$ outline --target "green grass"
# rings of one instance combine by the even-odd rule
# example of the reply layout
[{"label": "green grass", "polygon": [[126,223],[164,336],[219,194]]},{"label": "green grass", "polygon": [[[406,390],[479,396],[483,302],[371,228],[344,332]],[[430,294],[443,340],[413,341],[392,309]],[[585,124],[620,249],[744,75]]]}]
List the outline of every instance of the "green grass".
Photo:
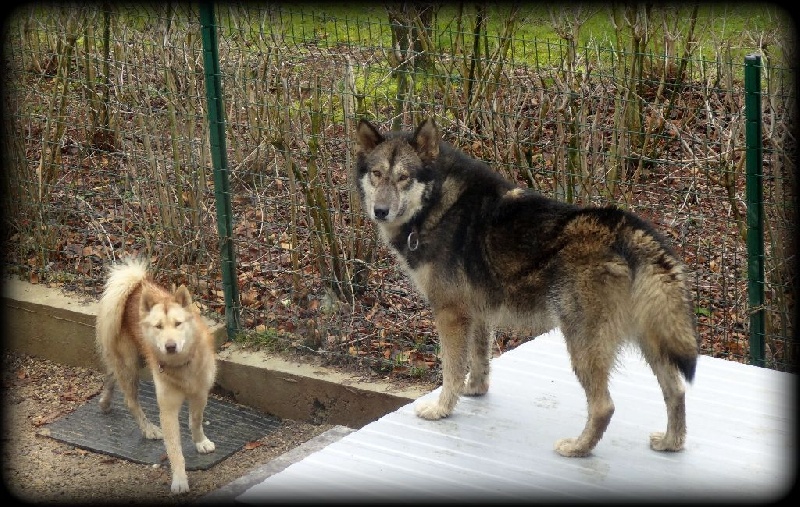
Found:
[{"label": "green grass", "polygon": [[[250,41],[239,47],[265,53],[273,42],[272,32],[297,55],[314,55],[322,48],[343,45],[374,53],[374,58],[367,68],[355,70],[356,91],[363,96],[363,109],[373,110],[376,104],[395,100],[399,84],[386,66],[386,54],[392,46],[388,13],[382,5],[371,3],[335,4],[313,3],[284,3],[270,5],[249,4],[218,7],[221,24],[220,35]],[[599,3],[569,4],[564,11],[552,11],[547,3],[521,4],[505,65],[547,71],[559,66],[566,60],[567,44],[554,25],[554,21],[562,25],[579,13],[580,24],[576,46],[581,66],[592,62],[597,73],[613,68],[612,58],[619,58],[617,51],[632,52],[632,31],[630,27],[613,28],[611,5]],[[730,55],[732,65],[742,65],[745,55],[756,51],[759,40],[771,42],[772,64],[779,65],[780,49],[775,43],[791,21],[787,12],[773,4],[701,3],[695,30],[696,43],[692,58],[714,62]],[[452,67],[445,57],[436,64],[436,73],[451,73],[449,81],[457,86],[467,69],[474,42],[473,30],[477,12],[475,4],[465,4],[461,12],[457,3],[443,5],[437,12],[433,40],[436,55],[450,55],[462,65]],[[661,69],[665,51],[665,24],[674,34],[675,47],[670,58],[683,57],[688,24],[693,7],[689,2],[654,7],[650,10],[649,42],[641,51],[647,53],[651,64]],[[501,42],[500,35],[512,9],[510,3],[487,4],[485,39],[481,41],[480,58],[494,51]],[[416,75],[414,85],[427,87],[443,77]],[[336,116],[342,113],[337,106]]]},{"label": "green grass", "polygon": [[[767,42],[778,35],[778,29],[787,30],[791,22],[791,16],[780,6],[767,3],[700,3],[695,33],[699,50],[710,57],[714,48],[724,44],[730,46],[735,60],[742,61],[745,55],[757,50],[759,35],[767,34]],[[321,37],[326,45],[358,43],[363,46],[391,47],[391,37],[387,14],[384,8],[370,4],[343,6],[303,4],[298,6],[284,5],[283,23],[290,23],[292,34],[302,40]],[[563,41],[554,28],[548,4],[533,3],[521,7],[518,23],[514,35],[512,53],[516,62],[534,64],[538,58],[548,58],[547,52],[553,49],[549,43]],[[578,47],[596,44],[626,51],[627,47],[618,47],[617,35],[612,23],[609,6],[597,3],[571,4],[571,10],[580,4],[583,8],[583,19],[577,43]],[[664,40],[664,18],[674,30],[674,19],[678,20],[678,33],[685,33],[693,5],[689,3],[678,3],[673,5],[657,6],[651,11],[651,25],[648,29],[652,45],[661,48]],[[435,41],[439,53],[447,53],[452,49],[455,37],[457,4],[446,4],[438,11]],[[505,18],[510,11],[510,4],[499,3],[487,7],[487,30],[490,51],[495,46]],[[464,40],[471,50],[476,11],[473,3],[464,7],[462,26]],[[622,28],[620,42],[625,45],[630,39],[630,28]],[[682,38],[678,36],[678,55],[683,53]]]},{"label": "green grass", "polygon": [[256,331],[243,331],[234,335],[231,341],[237,344],[248,347],[253,347],[259,350],[264,350],[274,352],[282,352],[287,350],[289,341],[286,336],[278,330],[274,328],[263,329]]},{"label": "green grass", "polygon": [[[323,46],[342,44],[391,48],[391,34],[387,12],[382,5],[373,3],[287,2],[269,5],[263,4],[223,5],[217,6],[221,35],[230,36],[237,30],[252,35],[277,31],[282,32],[287,41],[300,44],[311,41]],[[701,2],[696,32],[698,49],[707,55],[722,44],[731,46],[733,57],[739,61],[747,54],[759,49],[759,40],[773,47],[789,29],[793,18],[778,4],[734,2]],[[553,24],[553,14],[557,20],[563,11],[552,12],[550,3],[521,3],[515,31],[512,52],[515,62],[533,64],[549,50],[548,42],[562,41]],[[592,45],[615,46],[630,40],[630,28],[621,29],[622,38],[619,42],[611,20],[609,4],[586,2],[567,5],[567,13],[574,13],[580,6],[582,23],[577,41],[578,46]],[[693,4],[688,2],[655,6],[651,12],[651,23],[647,30],[654,45],[663,46],[664,16],[671,26],[676,18],[681,32],[685,31]],[[115,7],[115,26],[138,30],[151,30],[164,9],[152,6],[123,6]],[[437,52],[446,54],[454,47],[458,3],[446,3],[438,11],[434,40]],[[505,20],[511,11],[511,3],[487,3],[487,31],[490,50],[495,46]],[[476,11],[476,4],[464,4],[461,28],[465,43],[471,52]],[[44,20],[64,12],[68,8],[61,6],[34,6],[18,12]],[[185,19],[198,11],[191,8],[178,8],[172,25],[199,22],[199,19]],[[100,12],[87,8],[85,21]],[[679,55],[684,50],[678,37]]]}]

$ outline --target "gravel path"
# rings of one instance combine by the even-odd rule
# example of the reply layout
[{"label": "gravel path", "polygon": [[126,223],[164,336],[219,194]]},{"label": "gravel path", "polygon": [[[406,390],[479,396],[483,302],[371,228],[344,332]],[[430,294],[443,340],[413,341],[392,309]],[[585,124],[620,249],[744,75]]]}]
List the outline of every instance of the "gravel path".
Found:
[{"label": "gravel path", "polygon": [[190,492],[176,497],[170,494],[170,474],[168,462],[158,465],[144,465],[74,447],[49,438],[45,425],[74,410],[98,393],[102,385],[102,375],[96,370],[66,366],[50,361],[4,352],[2,370],[3,425],[2,430],[2,473],[4,489],[22,502],[53,503],[189,503],[239,478],[255,467],[270,460],[324,432],[332,427],[285,420],[280,428],[266,437],[247,446],[208,470],[188,471]]}]

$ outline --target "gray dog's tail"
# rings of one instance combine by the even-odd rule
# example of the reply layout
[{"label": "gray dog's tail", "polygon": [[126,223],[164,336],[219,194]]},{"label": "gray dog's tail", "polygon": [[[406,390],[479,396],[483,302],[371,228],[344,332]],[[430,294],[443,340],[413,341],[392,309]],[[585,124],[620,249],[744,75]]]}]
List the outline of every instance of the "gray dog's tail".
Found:
[{"label": "gray dog's tail", "polygon": [[635,269],[633,295],[633,302],[643,345],[652,353],[666,358],[678,368],[686,380],[690,382],[694,379],[699,351],[699,339],[696,327],[693,302],[687,272],[685,267],[658,236],[641,231],[637,231],[632,240],[631,246],[640,255],[639,260],[647,260],[638,264]]},{"label": "gray dog's tail", "polygon": [[688,382],[692,382],[694,378],[697,362],[697,353],[693,356],[682,356],[674,354],[670,355],[670,359],[679,369]]}]

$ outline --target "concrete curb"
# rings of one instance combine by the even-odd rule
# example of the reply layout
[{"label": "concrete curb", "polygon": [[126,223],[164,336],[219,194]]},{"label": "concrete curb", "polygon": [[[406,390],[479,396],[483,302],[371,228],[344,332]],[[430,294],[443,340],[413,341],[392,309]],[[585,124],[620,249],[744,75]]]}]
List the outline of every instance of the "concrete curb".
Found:
[{"label": "concrete curb", "polygon": [[[321,424],[333,424],[357,429],[413,401],[428,391],[418,388],[400,389],[390,383],[381,381],[365,381],[328,368],[290,361],[267,353],[244,350],[232,346],[218,352],[218,369],[217,384],[242,404],[281,418]],[[101,364],[94,345],[94,325],[97,308],[97,301],[80,301],[56,289],[7,278],[3,283],[0,305],[4,326],[4,347],[9,350],[47,359],[72,366],[101,369]],[[226,340],[224,325],[211,322],[218,346]]]}]

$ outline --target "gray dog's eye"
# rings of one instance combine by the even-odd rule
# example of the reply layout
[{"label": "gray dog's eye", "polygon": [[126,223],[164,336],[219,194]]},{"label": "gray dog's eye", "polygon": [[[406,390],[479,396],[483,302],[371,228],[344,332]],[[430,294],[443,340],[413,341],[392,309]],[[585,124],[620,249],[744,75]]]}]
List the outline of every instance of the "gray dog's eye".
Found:
[{"label": "gray dog's eye", "polygon": [[410,177],[406,174],[401,174],[397,176],[397,181],[400,182],[407,180]]},{"label": "gray dog's eye", "polygon": [[380,178],[382,175],[380,171],[378,170],[373,170],[372,173],[373,176],[377,178]]}]

